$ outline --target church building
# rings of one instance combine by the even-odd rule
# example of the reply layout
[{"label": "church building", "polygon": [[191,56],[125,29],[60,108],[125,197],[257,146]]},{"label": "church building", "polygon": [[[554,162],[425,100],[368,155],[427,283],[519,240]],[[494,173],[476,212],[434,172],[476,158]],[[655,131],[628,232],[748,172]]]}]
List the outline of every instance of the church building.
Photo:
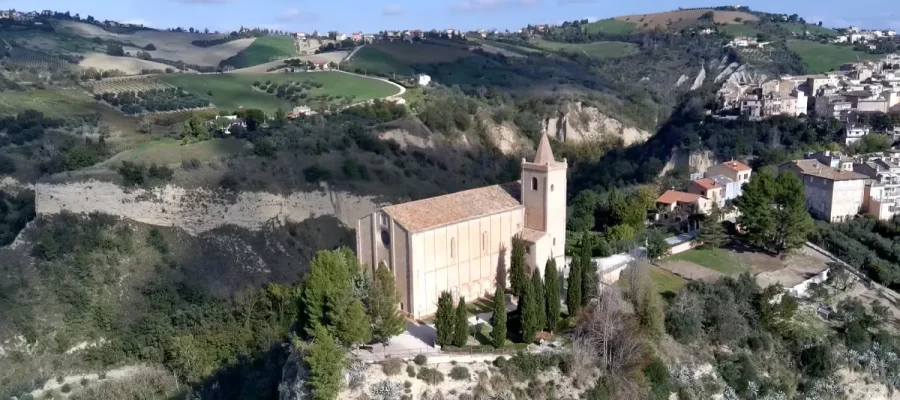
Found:
[{"label": "church building", "polygon": [[567,162],[555,162],[547,136],[542,136],[534,161],[522,160],[520,181],[484,187],[385,207],[359,220],[357,228],[357,253],[360,263],[373,269],[383,261],[393,273],[401,300],[400,309],[416,319],[436,313],[438,296],[445,290],[457,297],[461,296],[470,302],[493,294],[498,277],[507,280],[513,238],[518,234],[526,244],[526,263],[530,271],[538,270],[541,274],[547,261],[553,258],[561,269],[565,264]]}]

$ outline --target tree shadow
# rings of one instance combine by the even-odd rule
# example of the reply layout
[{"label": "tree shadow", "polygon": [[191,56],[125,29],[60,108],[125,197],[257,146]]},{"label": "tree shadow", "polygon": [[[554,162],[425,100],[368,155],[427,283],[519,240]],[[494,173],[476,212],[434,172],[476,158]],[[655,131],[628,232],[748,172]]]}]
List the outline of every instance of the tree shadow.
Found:
[{"label": "tree shadow", "polygon": [[279,397],[278,387],[281,382],[283,368],[288,360],[289,352],[281,343],[274,343],[266,350],[240,357],[235,363],[218,371],[212,376],[200,383],[191,386],[170,398],[170,400],[231,400],[257,398],[275,399]]},{"label": "tree shadow", "polygon": [[505,245],[501,244],[496,272],[495,285],[505,288],[508,278],[507,274],[508,274],[506,262],[506,254],[508,250]]},{"label": "tree shadow", "polygon": [[426,324],[421,324],[414,322],[407,322],[407,330],[409,334],[430,346],[434,347],[436,339],[436,329]]}]

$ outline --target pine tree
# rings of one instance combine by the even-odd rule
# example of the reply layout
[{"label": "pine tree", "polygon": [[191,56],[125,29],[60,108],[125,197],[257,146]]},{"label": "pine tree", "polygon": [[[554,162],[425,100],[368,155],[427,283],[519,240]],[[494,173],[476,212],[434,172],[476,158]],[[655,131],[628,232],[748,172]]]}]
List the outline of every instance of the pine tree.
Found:
[{"label": "pine tree", "polygon": [[437,340],[437,344],[441,346],[452,345],[455,322],[455,317],[452,296],[448,291],[443,291],[438,300],[438,307],[435,319],[435,323]]},{"label": "pine tree", "polygon": [[522,329],[522,334],[523,342],[528,343],[533,343],[536,339],[536,333],[540,328],[539,324],[538,311],[536,301],[536,297],[530,280],[527,280],[524,286],[523,295],[518,299],[523,304],[521,308],[520,318]]},{"label": "pine tree", "polygon": [[464,298],[461,296],[455,313],[453,343],[454,346],[459,347],[465,346],[469,335],[468,314],[466,304]]},{"label": "pine tree", "polygon": [[350,346],[356,346],[369,343],[372,339],[372,328],[363,305],[359,299],[353,299],[347,307],[337,329],[340,341],[345,345]]},{"label": "pine tree", "polygon": [[668,256],[670,252],[671,247],[667,241],[664,234],[658,230],[650,231],[647,239],[646,253],[650,260],[656,260]]},{"label": "pine tree", "polygon": [[527,280],[525,261],[525,243],[518,235],[513,238],[511,260],[510,277],[510,281],[513,293],[517,296],[521,296]]},{"label": "pine tree", "polygon": [[544,286],[545,288],[546,315],[546,322],[545,327],[548,332],[555,331],[560,315],[560,293],[559,288],[558,273],[555,260],[551,259],[546,263],[545,270]]},{"label": "pine tree", "polygon": [[592,254],[592,245],[589,232],[584,231],[582,235],[580,254],[578,259],[581,264],[579,270],[581,273],[581,305],[584,306],[588,304],[595,294],[597,282],[596,269],[591,258]]},{"label": "pine tree", "polygon": [[372,328],[372,335],[376,341],[386,342],[388,339],[401,333],[406,329],[406,323],[404,318],[400,313],[398,307],[400,303],[399,293],[397,291],[393,275],[388,269],[384,263],[380,263],[375,274],[375,278],[370,287],[369,302],[369,315],[371,319]]},{"label": "pine tree", "polygon": [[703,246],[707,247],[716,248],[723,246],[726,242],[728,238],[725,228],[721,222],[723,213],[717,202],[713,202],[710,212],[705,218],[700,228],[697,238],[698,241],[703,243]]},{"label": "pine tree", "polygon": [[313,400],[331,400],[336,399],[342,386],[344,378],[344,370],[346,366],[345,351],[335,340],[323,326],[319,325],[315,330],[314,336],[315,338],[310,347],[307,355],[304,359],[308,363],[310,372],[307,384],[313,390]]},{"label": "pine tree", "polygon": [[495,290],[493,301],[494,301],[493,308],[491,340],[494,347],[499,348],[503,347],[505,344],[507,333],[507,315],[506,311],[504,291],[502,287],[498,285]]},{"label": "pine tree", "polygon": [[536,310],[536,323],[538,331],[543,330],[547,322],[547,317],[545,297],[545,290],[544,283],[540,275],[540,270],[535,270],[532,274],[531,284],[532,288],[532,292],[534,299],[534,306]]}]

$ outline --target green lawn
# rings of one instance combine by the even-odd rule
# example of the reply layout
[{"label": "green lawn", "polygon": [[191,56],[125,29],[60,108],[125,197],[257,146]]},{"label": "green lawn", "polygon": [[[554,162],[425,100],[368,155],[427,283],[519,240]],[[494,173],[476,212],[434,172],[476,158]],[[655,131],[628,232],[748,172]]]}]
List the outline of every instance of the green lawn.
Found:
[{"label": "green lawn", "polygon": [[249,67],[269,62],[281,58],[289,57],[297,55],[293,38],[286,36],[264,36],[258,38],[248,47],[242,51],[236,56],[230,59],[229,64],[233,66],[237,69]]},{"label": "green lawn", "polygon": [[413,72],[409,65],[397,59],[383,51],[372,46],[365,46],[354,55],[349,64],[352,70],[362,70],[367,74],[372,74],[389,75],[393,74],[404,75],[411,75]]},{"label": "green lawn", "polygon": [[833,37],[837,36],[838,32],[832,29],[824,27],[820,27],[816,25],[793,23],[781,23],[780,26],[795,34],[802,34],[807,31],[812,35],[825,36]]},{"label": "green lawn", "polygon": [[[166,82],[210,99],[216,107],[227,110],[236,109],[242,106],[246,108],[258,108],[268,112],[274,112],[278,107],[288,112],[293,105],[289,101],[253,88],[254,81],[281,83],[289,81],[311,81],[321,83],[324,87],[308,90],[309,98],[325,94],[334,97],[352,97],[355,102],[391,96],[399,91],[396,87],[382,81],[339,72],[328,72],[268,73],[192,74],[178,74],[168,75],[162,78]],[[211,92],[212,96],[207,95]]]},{"label": "green lawn", "polygon": [[34,109],[52,117],[64,117],[78,115],[96,111],[98,107],[91,100],[87,93],[78,89],[68,90],[31,90],[18,92],[12,91],[0,92],[0,115],[15,114],[26,109]]},{"label": "green lawn", "polygon": [[652,265],[649,269],[650,278],[658,292],[662,294],[668,292],[677,293],[681,287],[685,285],[688,281],[681,277],[663,269]]},{"label": "green lawn", "polygon": [[637,46],[632,43],[610,41],[606,42],[582,43],[567,43],[547,41],[542,39],[533,39],[532,43],[541,48],[552,51],[559,51],[569,53],[580,53],[585,54],[591,57],[600,59],[605,58],[617,58],[627,56],[637,52]]},{"label": "green lawn", "polygon": [[756,37],[760,31],[756,28],[752,26],[743,24],[736,24],[732,25],[726,25],[718,27],[719,31],[730,37],[745,36],[752,37]]},{"label": "green lawn", "polygon": [[614,19],[606,19],[583,25],[582,26],[582,32],[590,34],[602,33],[607,34],[628,34],[635,30],[636,24],[632,22],[622,21]]},{"label": "green lawn", "polygon": [[863,60],[880,58],[880,56],[857,51],[853,50],[852,47],[833,44],[825,44],[817,42],[804,40],[793,40],[786,43],[789,49],[800,56],[809,73],[821,73],[835,70],[844,63],[857,61],[859,59]]},{"label": "green lawn", "polygon": [[230,138],[228,139],[215,139],[186,145],[182,145],[180,140],[172,139],[165,139],[145,143],[117,154],[101,165],[114,166],[124,161],[146,164],[156,163],[162,165],[179,164],[184,161],[195,159],[201,162],[208,162],[218,158],[239,154],[244,150],[246,142],[238,139]]},{"label": "green lawn", "polygon": [[678,260],[691,262],[709,269],[717,271],[725,275],[737,275],[746,271],[746,268],[737,261],[727,250],[715,248],[696,248],[666,258],[666,260]]}]

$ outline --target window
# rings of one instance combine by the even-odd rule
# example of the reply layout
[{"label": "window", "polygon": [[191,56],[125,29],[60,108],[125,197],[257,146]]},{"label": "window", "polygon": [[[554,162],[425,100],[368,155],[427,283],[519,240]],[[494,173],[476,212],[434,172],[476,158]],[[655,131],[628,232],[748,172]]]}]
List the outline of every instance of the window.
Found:
[{"label": "window", "polygon": [[556,239],[554,236],[553,241],[553,246],[556,246]]},{"label": "window", "polygon": [[390,233],[386,230],[382,230],[381,233],[381,240],[384,246],[388,248],[390,248]]},{"label": "window", "polygon": [[532,177],[532,190],[538,190],[538,181],[537,177]]},{"label": "window", "polygon": [[555,191],[554,190],[554,186],[556,185],[551,184],[550,187],[551,192]]},{"label": "window", "polygon": [[526,254],[531,254],[531,246],[527,245],[523,247],[525,247],[525,250]]},{"label": "window", "polygon": [[482,251],[487,251],[488,243],[488,233],[485,231],[482,236]]},{"label": "window", "polygon": [[450,257],[451,259],[456,258],[456,245],[455,238],[451,238],[450,243]]},{"label": "window", "polygon": [[381,224],[381,225],[386,226],[390,225],[389,224],[389,218],[387,214],[384,213],[380,214]]}]

